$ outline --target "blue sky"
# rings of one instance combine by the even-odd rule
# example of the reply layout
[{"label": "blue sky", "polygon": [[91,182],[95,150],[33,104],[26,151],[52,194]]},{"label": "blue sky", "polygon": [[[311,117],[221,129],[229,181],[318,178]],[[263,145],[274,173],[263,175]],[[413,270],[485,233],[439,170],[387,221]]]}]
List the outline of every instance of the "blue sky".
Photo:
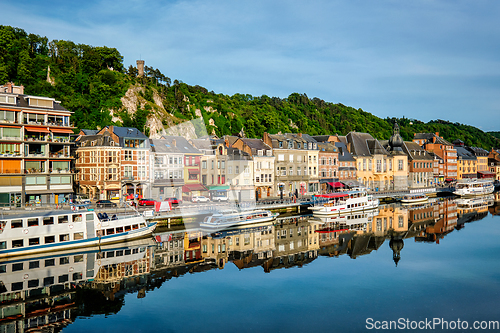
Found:
[{"label": "blue sky", "polygon": [[214,0],[194,1],[144,1],[134,0],[112,1],[33,1],[9,2],[1,0],[0,24],[18,27],[30,33],[46,36],[51,40],[70,40],[76,43],[117,48],[124,57],[124,66],[134,65],[137,59],[144,59],[147,66],[157,68],[170,78],[228,95],[236,93],[285,97],[295,92],[362,109],[379,117],[406,117],[426,121],[440,119],[476,126],[484,131],[500,131],[500,0],[455,1],[424,0],[418,1],[359,0],[261,1]]}]

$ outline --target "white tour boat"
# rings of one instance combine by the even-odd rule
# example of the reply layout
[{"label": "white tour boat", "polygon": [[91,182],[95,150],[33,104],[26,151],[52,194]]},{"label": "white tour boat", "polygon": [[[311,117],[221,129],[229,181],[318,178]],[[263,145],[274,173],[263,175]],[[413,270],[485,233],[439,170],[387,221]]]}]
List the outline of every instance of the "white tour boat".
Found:
[{"label": "white tour boat", "polygon": [[420,194],[409,194],[405,195],[401,198],[401,202],[405,204],[409,204],[426,202],[428,201],[428,197],[424,194],[418,193]]},{"label": "white tour boat", "polygon": [[488,194],[493,193],[494,189],[493,180],[486,180],[474,179],[472,180],[466,180],[457,182],[455,189],[454,194],[460,196],[471,196],[484,195]]},{"label": "white tour boat", "polygon": [[114,215],[110,218],[105,214],[97,214],[93,211],[71,211],[55,211],[19,214],[0,217],[0,258],[22,255],[26,255],[43,252],[64,250],[127,241],[151,235],[157,224],[146,222],[143,216],[137,213],[130,215]]},{"label": "white tour boat", "polygon": [[227,213],[216,213],[212,215],[205,217],[204,221],[200,223],[200,227],[205,228],[211,228],[209,229],[217,228],[221,229],[230,227],[266,222],[270,221],[275,220],[279,213],[273,213],[268,210],[252,210],[250,211],[244,211],[238,212],[234,211]]},{"label": "white tour boat", "polygon": [[362,190],[339,192],[321,195],[316,195],[316,198],[328,200],[327,202],[321,201],[320,203],[308,208],[316,215],[344,214],[345,213],[375,209],[379,206],[379,200],[368,194],[367,191],[362,189]]}]

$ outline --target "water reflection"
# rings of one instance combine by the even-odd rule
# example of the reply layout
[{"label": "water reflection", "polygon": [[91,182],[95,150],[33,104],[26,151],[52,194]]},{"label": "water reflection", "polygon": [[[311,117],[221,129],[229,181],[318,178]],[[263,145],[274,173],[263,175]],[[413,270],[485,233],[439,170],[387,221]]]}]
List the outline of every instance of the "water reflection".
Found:
[{"label": "water reflection", "polygon": [[438,200],[412,206],[384,205],[376,211],[345,215],[319,218],[310,215],[296,216],[280,216],[276,221],[210,233],[194,230],[171,231],[155,235],[154,239],[145,239],[131,243],[92,249],[78,253],[60,253],[53,255],[23,257],[0,263],[0,331],[23,331],[43,329],[49,327],[54,330],[67,326],[78,318],[119,312],[124,304],[124,294],[136,293],[139,298],[146,296],[146,291],[151,291],[173,278],[187,274],[225,268],[226,264],[231,263],[241,270],[253,267],[261,267],[263,272],[268,273],[281,268],[300,267],[315,260],[320,256],[335,257],[346,255],[353,259],[365,256],[380,248],[387,240],[395,265],[404,259],[404,242],[412,238],[417,242],[439,242],[450,233],[463,228],[469,223],[483,219],[489,214],[499,214],[498,197],[492,196],[470,199]]}]

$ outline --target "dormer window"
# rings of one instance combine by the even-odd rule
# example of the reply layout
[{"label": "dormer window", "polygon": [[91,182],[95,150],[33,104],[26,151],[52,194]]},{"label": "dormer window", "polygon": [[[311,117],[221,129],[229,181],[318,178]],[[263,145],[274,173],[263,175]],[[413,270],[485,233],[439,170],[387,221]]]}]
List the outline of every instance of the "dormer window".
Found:
[{"label": "dormer window", "polygon": [[312,148],[312,143],[309,143],[308,145],[308,149],[311,150]]},{"label": "dormer window", "polygon": [[266,153],[267,156],[272,156],[272,151],[271,150],[267,150]]},{"label": "dormer window", "polygon": [[34,107],[49,108],[53,108],[53,104],[54,100],[53,99],[49,99],[37,97],[28,97],[29,105],[29,106]]},{"label": "dormer window", "polygon": [[0,95],[0,103],[4,103],[9,104],[16,105],[16,96],[6,95]]},{"label": "dormer window", "polygon": [[315,143],[313,143],[313,149],[317,149],[317,144]]},{"label": "dormer window", "polygon": [[259,156],[263,156],[263,150],[259,150],[257,151],[258,155]]},{"label": "dormer window", "polygon": [[279,148],[283,148],[283,143],[284,142],[280,141],[278,143]]},{"label": "dormer window", "polygon": [[297,142],[297,149],[301,149],[301,143],[299,142]]},{"label": "dormer window", "polygon": [[288,142],[288,149],[292,149],[293,147],[293,142],[294,141],[290,140]]}]

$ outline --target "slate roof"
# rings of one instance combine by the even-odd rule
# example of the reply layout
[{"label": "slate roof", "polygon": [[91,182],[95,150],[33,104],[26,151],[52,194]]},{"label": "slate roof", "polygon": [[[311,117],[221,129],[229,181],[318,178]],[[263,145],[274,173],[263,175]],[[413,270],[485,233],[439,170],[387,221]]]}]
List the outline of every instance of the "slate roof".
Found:
[{"label": "slate roof", "polygon": [[388,153],[378,141],[379,140],[374,139],[370,134],[366,133],[350,132],[346,137],[347,141],[351,144],[351,154],[357,156],[368,156],[377,154],[388,155]]},{"label": "slate roof", "polygon": [[85,135],[95,135],[100,131],[96,130],[86,129],[81,129],[81,130],[84,134]]},{"label": "slate roof", "polygon": [[114,127],[112,127],[114,135],[115,134],[121,138],[135,138],[148,139],[148,137],[137,129],[137,128],[112,126]]},{"label": "slate roof", "polygon": [[339,152],[338,156],[338,160],[343,162],[348,161],[355,161],[354,157],[352,155],[348,150],[346,146],[343,142],[335,142],[335,146],[336,146]]},{"label": "slate roof", "polygon": [[468,151],[465,147],[459,146],[455,146],[454,148],[456,149],[458,158],[464,160],[476,160],[477,158],[472,152]]},{"label": "slate roof", "polygon": [[490,153],[486,150],[482,148],[478,147],[466,147],[466,149],[473,153],[476,156],[488,156],[489,154]]},{"label": "slate roof", "polygon": [[404,152],[408,155],[409,161],[416,160],[434,160],[434,157],[427,152],[418,144],[414,142],[408,141],[404,141],[402,147]]},{"label": "slate roof", "polygon": [[453,146],[453,144],[447,141],[433,133],[416,133],[414,137],[414,139],[424,139],[428,142],[426,143],[432,143],[434,137],[435,139],[436,137],[436,142],[434,143],[440,144]]},{"label": "slate roof", "polygon": [[258,139],[240,138],[240,140],[244,143],[250,148],[253,150],[251,151],[257,150],[265,150],[263,151],[269,150],[272,148],[262,141],[264,140]]},{"label": "slate roof", "polygon": [[168,136],[161,139],[150,139],[151,151],[158,153],[171,153],[194,154],[201,154],[201,151],[192,146],[184,137],[178,136]]},{"label": "slate roof", "polygon": [[81,136],[79,140],[79,146],[82,147],[90,147],[92,146],[92,142],[94,142],[94,146],[117,146],[117,145],[113,140],[109,133],[105,132],[104,134],[88,135]]}]

